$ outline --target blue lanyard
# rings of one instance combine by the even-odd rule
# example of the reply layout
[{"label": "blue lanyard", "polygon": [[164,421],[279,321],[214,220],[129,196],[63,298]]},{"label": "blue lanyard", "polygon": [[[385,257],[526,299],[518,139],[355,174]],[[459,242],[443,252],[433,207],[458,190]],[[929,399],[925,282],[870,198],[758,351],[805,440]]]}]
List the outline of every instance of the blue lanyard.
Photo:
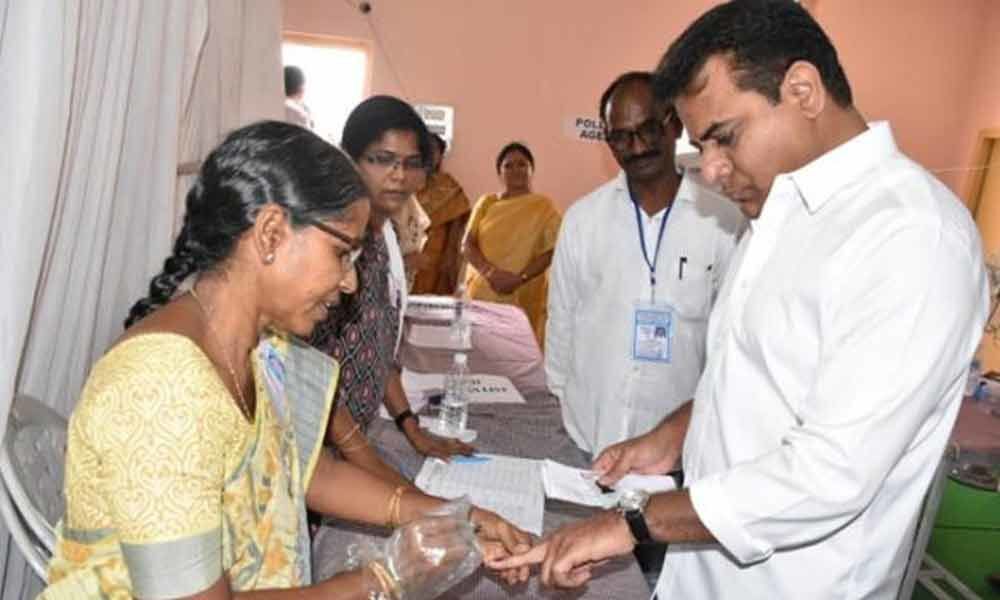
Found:
[{"label": "blue lanyard", "polygon": [[648,255],[645,242],[644,229],[640,213],[640,207],[632,192],[631,186],[629,186],[629,193],[635,212],[639,236],[640,245],[644,260],[649,268],[650,274],[651,298],[655,303],[656,273],[656,266],[658,259],[659,251],[665,231],[665,227],[674,203],[670,202],[665,210],[666,211],[662,219],[659,230],[653,258],[651,261]]}]

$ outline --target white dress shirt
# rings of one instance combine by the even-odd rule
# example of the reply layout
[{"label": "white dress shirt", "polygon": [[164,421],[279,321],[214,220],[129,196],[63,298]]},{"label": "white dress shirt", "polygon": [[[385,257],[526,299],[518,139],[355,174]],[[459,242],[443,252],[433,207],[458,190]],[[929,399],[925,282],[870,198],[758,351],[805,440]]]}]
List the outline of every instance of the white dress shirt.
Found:
[{"label": "white dress shirt", "polygon": [[[691,398],[705,361],[704,339],[710,307],[738,236],[745,222],[732,203],[703,186],[693,172],[684,176],[669,213],[656,264],[656,298],[673,306],[675,322],[671,363],[645,363],[632,359],[633,313],[636,301],[651,300],[650,272],[642,252],[635,211],[623,173],[573,204],[564,215],[550,273],[545,362],[548,386],[561,402],[563,419],[570,436],[581,449],[595,454],[609,445],[648,431],[678,406]],[[650,217],[640,209],[648,257],[652,260],[664,211]],[[681,280],[680,258],[686,259]]]},{"label": "white dress shirt", "polygon": [[969,364],[982,332],[989,304],[979,236],[967,210],[942,183],[898,151],[887,123],[879,123],[795,172],[776,177],[760,216],[740,242],[710,319],[708,361],[696,393],[682,460],[696,512],[721,545],[671,545],[657,589],[660,598],[713,599],[724,598],[895,599],[911,545],[917,514],[944,449],[957,414]]},{"label": "white dress shirt", "polygon": [[398,354],[403,328],[403,323],[408,301],[408,289],[402,253],[392,219],[387,219],[383,225],[382,230],[388,253],[389,270],[387,274],[390,299],[399,311],[397,335],[394,355]]}]

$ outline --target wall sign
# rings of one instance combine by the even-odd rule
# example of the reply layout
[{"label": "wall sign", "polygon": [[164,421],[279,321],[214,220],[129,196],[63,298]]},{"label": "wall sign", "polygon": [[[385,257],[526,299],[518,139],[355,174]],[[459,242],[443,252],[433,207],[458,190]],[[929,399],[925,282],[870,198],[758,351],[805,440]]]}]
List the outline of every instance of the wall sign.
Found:
[{"label": "wall sign", "polygon": [[414,108],[424,121],[431,133],[439,135],[445,139],[449,150],[451,149],[454,136],[454,116],[455,112],[454,107],[446,105],[428,104],[415,104]]},{"label": "wall sign", "polygon": [[580,141],[604,143],[604,131],[603,126],[599,118],[593,117],[575,116],[577,117],[565,117],[563,131],[566,136]]}]

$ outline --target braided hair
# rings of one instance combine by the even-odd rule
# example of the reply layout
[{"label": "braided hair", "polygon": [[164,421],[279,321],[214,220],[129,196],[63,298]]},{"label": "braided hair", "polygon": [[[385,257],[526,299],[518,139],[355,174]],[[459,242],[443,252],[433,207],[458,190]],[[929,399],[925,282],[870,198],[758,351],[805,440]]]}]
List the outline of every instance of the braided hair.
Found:
[{"label": "braided hair", "polygon": [[338,218],[356,201],[370,194],[351,161],[345,154],[310,131],[287,123],[263,120],[232,132],[208,156],[186,198],[186,209],[182,227],[161,272],[152,278],[147,296],[133,304],[125,323],[126,329],[171,300],[180,284],[191,275],[212,270],[231,255],[240,237],[253,226],[258,211],[269,203],[277,204],[286,210],[294,227],[302,226],[299,217],[324,220]]}]

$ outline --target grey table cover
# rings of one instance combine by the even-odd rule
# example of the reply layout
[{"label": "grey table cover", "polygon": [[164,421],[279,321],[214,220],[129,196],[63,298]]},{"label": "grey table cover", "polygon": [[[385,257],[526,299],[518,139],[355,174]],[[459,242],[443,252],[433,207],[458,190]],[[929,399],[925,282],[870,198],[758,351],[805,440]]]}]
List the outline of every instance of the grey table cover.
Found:
[{"label": "grey table cover", "polygon": [[[582,467],[587,465],[587,458],[570,440],[562,425],[558,402],[546,392],[527,394],[525,405],[476,404],[470,407],[469,426],[479,432],[475,445],[478,451],[538,459],[550,458],[568,464]],[[635,560],[629,556],[611,561],[596,570],[593,580],[583,589],[568,591],[552,590],[541,586],[536,572],[527,583],[515,586],[506,585],[482,568],[443,597],[483,600],[515,598],[578,598],[582,600],[649,600],[650,590]],[[313,544],[313,573],[317,580],[328,578],[343,568],[348,545],[361,536],[385,536],[387,531],[337,522],[327,522],[318,531]],[[423,459],[412,450],[404,437],[396,430],[391,422],[377,419],[369,432],[370,438],[386,460],[412,479],[419,470]],[[544,528],[547,533],[563,524],[590,515],[592,509],[549,500],[545,508]]]}]

